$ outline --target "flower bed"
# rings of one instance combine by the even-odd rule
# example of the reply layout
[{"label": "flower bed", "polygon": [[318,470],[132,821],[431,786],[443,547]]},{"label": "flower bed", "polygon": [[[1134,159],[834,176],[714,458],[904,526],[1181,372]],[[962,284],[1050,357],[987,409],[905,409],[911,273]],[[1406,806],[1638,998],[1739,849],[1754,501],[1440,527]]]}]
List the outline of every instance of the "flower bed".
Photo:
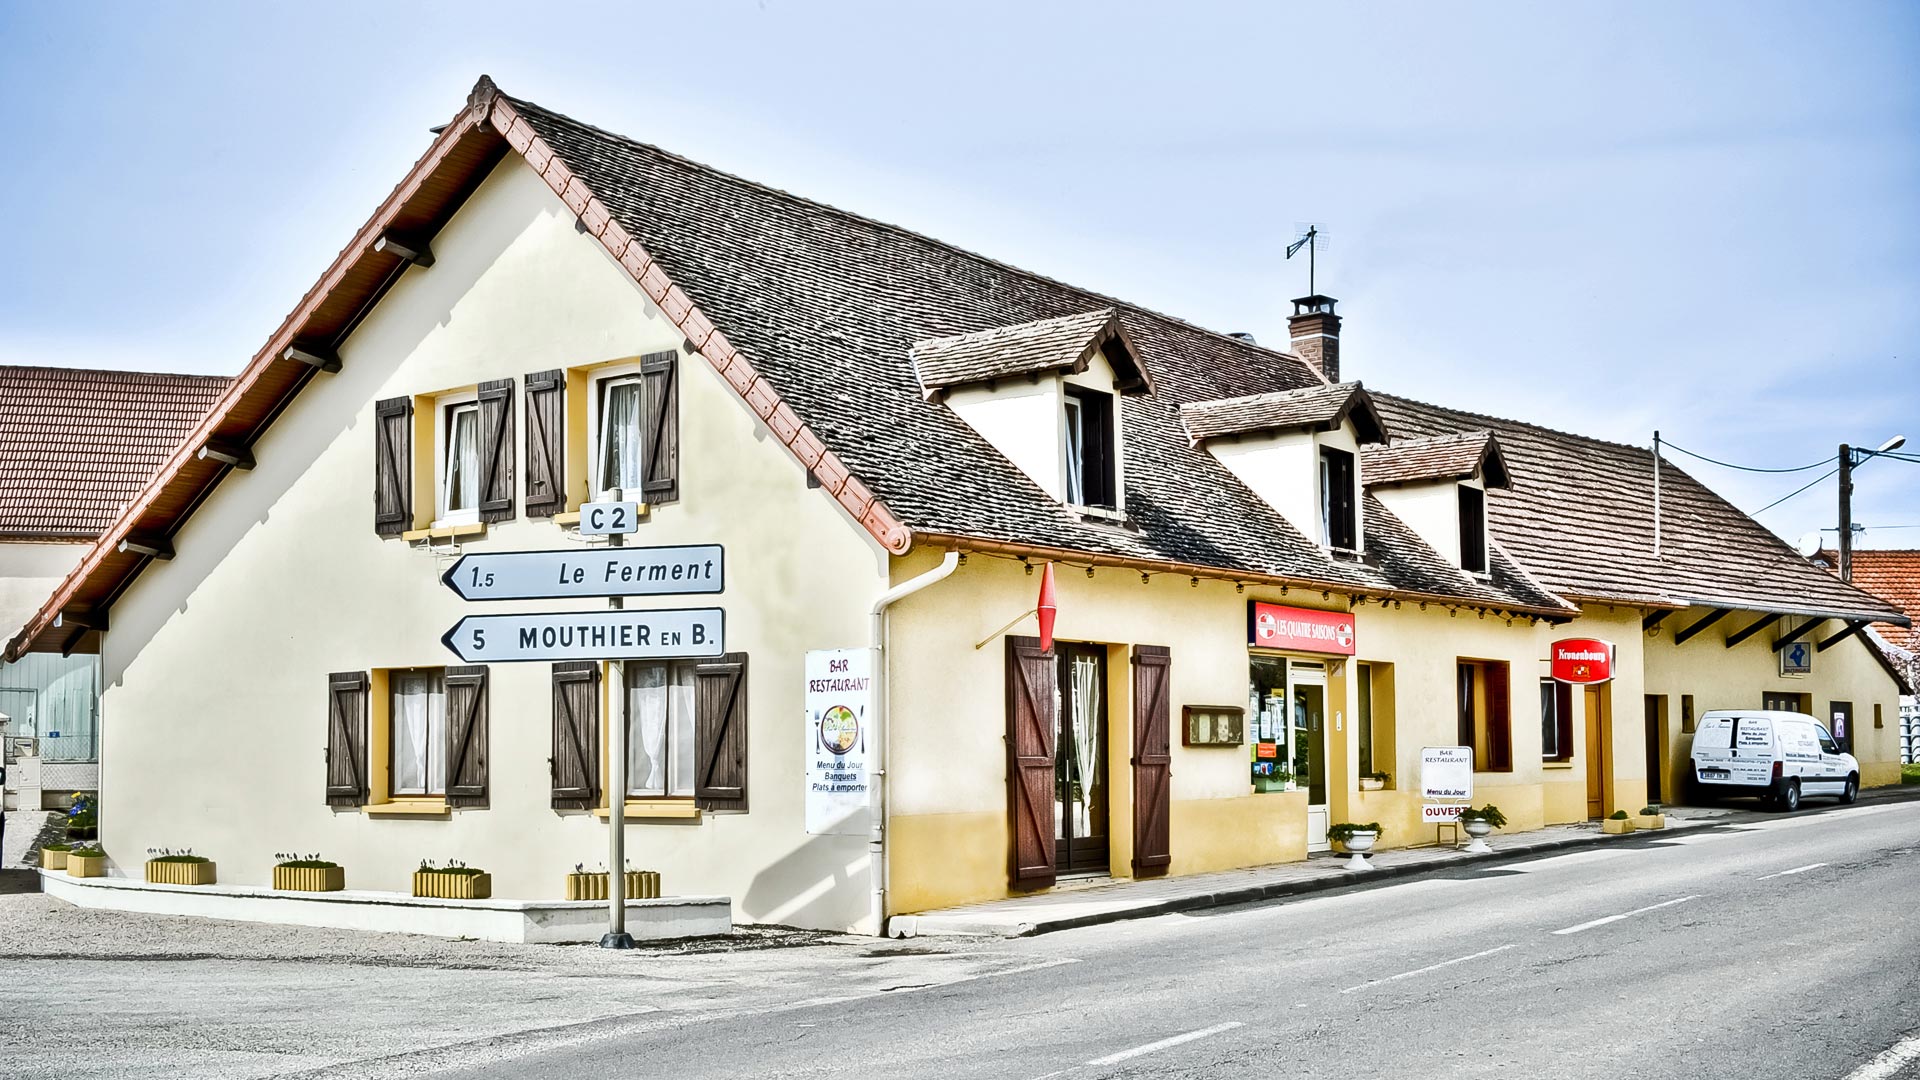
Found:
[{"label": "flower bed", "polygon": [[216,884],[216,866],[211,860],[187,851],[177,853],[164,850],[155,855],[150,848],[150,859],[145,863],[146,880],[151,883],[193,886],[198,885]]}]

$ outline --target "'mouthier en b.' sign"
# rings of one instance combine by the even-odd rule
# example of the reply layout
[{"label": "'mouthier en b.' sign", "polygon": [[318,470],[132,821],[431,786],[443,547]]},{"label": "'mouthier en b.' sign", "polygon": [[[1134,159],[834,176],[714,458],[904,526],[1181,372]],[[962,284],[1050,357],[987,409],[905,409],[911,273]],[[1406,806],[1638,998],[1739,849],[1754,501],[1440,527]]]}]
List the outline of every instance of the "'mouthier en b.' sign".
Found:
[{"label": "'mouthier en b.' sign", "polygon": [[562,613],[478,615],[464,617],[441,638],[444,644],[463,660],[472,663],[534,661],[713,657],[724,653],[724,612],[717,608],[646,611],[620,610]]}]

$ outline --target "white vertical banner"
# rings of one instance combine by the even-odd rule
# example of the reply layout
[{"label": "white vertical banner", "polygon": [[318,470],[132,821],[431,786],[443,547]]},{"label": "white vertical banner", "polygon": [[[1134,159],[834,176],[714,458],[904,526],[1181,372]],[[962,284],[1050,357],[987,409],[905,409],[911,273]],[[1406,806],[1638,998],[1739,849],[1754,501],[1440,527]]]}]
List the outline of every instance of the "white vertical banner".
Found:
[{"label": "white vertical banner", "polygon": [[865,648],[808,651],[805,658],[805,785],[805,823],[808,834],[865,835],[869,833],[872,795],[868,740],[872,711],[872,649]]}]

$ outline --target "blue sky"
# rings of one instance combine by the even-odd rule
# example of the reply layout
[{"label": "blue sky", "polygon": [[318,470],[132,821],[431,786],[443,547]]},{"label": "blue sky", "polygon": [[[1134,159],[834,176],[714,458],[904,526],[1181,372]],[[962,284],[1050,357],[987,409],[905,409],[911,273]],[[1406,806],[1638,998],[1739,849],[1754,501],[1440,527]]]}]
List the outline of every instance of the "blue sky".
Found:
[{"label": "blue sky", "polygon": [[[1305,267],[1281,258],[1296,221],[1327,225],[1319,285],[1342,301],[1344,373],[1376,388],[1644,445],[1656,427],[1678,445],[1742,465],[1799,466],[1901,431],[1920,443],[1920,8],[1907,3],[1181,5],[964,3],[933,15],[904,5],[761,2],[696,4],[0,5],[0,80],[12,127],[0,179],[0,362],[237,372],[486,72],[510,92],[713,164],[1222,330],[1284,342],[1288,299],[1305,292]],[[1881,460],[1860,470],[1856,518],[1870,526],[1920,525],[1920,463]],[[1820,474],[1741,474],[1690,462],[1689,470],[1750,511]],[[1761,517],[1788,538],[1835,521],[1831,479]],[[1868,533],[1870,546],[1920,546],[1920,528]]]}]

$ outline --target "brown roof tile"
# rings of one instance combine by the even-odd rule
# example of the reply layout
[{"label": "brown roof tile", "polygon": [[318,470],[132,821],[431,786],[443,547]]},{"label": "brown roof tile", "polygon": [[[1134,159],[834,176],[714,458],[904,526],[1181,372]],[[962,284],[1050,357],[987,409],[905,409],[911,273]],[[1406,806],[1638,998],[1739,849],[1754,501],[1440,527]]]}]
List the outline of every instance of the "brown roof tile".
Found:
[{"label": "brown roof tile", "polygon": [[1384,433],[1370,399],[1360,383],[1349,382],[1186,403],[1180,406],[1180,416],[1191,442],[1196,445],[1207,439],[1259,432],[1308,428],[1326,430],[1337,426],[1352,414],[1363,438],[1380,438]]},{"label": "brown roof tile", "polygon": [[1082,371],[1100,346],[1111,336],[1120,333],[1117,312],[1111,306],[1094,311],[916,342],[909,352],[921,383],[930,397],[938,390],[1018,375]]},{"label": "brown roof tile", "polygon": [[[1868,549],[1853,551],[1851,555],[1852,585],[1883,599],[1906,614],[1912,620],[1920,621],[1920,550]],[[1872,626],[1888,643],[1910,653],[1920,652],[1920,629],[1881,622]]]},{"label": "brown roof tile", "polygon": [[1362,478],[1368,487],[1437,481],[1469,479],[1485,471],[1487,487],[1507,487],[1511,483],[1498,443],[1490,432],[1479,431],[1447,435],[1395,440],[1390,444],[1365,447],[1363,451]]},{"label": "brown roof tile", "polygon": [[0,365],[0,538],[92,540],[103,532],[203,416],[231,381],[225,377]]}]

